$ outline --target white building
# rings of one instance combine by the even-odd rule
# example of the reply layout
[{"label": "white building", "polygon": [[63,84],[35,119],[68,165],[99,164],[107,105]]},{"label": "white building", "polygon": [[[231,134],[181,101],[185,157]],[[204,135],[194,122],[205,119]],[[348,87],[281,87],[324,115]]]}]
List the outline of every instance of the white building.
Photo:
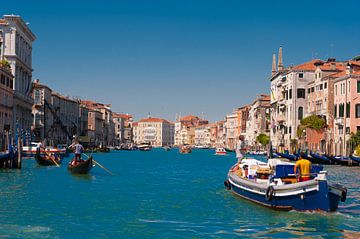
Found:
[{"label": "white building", "polygon": [[22,129],[30,129],[32,122],[31,112],[32,110],[33,101],[30,95],[31,91],[32,77],[32,44],[36,38],[26,23],[22,19],[20,16],[6,15],[0,21],[0,59],[6,59],[10,64],[12,73],[14,76],[14,83],[13,87],[14,91],[14,99],[13,116],[14,126],[17,121]]},{"label": "white building", "polygon": [[211,135],[210,126],[208,125],[203,125],[195,127],[195,145],[198,146],[205,146],[209,147],[211,144]]},{"label": "white building", "polygon": [[166,120],[158,118],[149,117],[141,120],[138,122],[136,130],[136,143],[148,143],[154,147],[171,146],[174,144],[174,124]]},{"label": "white building", "polygon": [[236,141],[238,137],[237,132],[238,128],[238,118],[237,113],[232,113],[234,114],[227,115],[225,119],[225,130],[226,134],[225,143],[225,147],[231,150],[234,150],[236,145]]},{"label": "white building", "polygon": [[297,133],[297,129],[307,110],[308,104],[306,92],[307,93],[308,82],[314,81],[315,77],[315,71],[316,67],[314,64],[319,60],[314,60],[295,66],[284,68],[282,64],[282,50],[280,47],[278,67],[276,70],[276,58],[274,53],[273,62],[272,75],[270,79],[271,85],[271,127],[270,138],[274,147],[283,147],[290,149],[292,140],[298,140]]}]

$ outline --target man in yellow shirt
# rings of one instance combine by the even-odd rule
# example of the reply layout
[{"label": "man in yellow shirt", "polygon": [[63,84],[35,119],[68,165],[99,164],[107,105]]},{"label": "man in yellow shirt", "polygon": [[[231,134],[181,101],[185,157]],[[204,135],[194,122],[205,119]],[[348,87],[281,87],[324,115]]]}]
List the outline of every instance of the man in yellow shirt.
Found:
[{"label": "man in yellow shirt", "polygon": [[294,166],[294,173],[297,174],[297,169],[299,169],[299,176],[298,181],[301,182],[306,181],[311,179],[311,173],[310,175],[311,169],[311,162],[303,157],[305,156],[304,153],[301,153],[295,165]]}]

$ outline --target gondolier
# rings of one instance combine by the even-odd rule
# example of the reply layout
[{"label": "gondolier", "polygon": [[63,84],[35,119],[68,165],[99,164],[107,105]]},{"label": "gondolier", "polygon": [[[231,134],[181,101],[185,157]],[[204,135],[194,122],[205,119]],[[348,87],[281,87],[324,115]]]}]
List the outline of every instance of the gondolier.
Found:
[{"label": "gondolier", "polygon": [[241,136],[239,136],[239,140],[237,141],[236,148],[236,159],[237,157],[238,161],[241,161],[244,157],[245,153],[244,148],[244,144],[243,137]]},{"label": "gondolier", "polygon": [[80,144],[78,140],[76,140],[73,144],[69,146],[69,148],[73,148],[75,156],[74,160],[78,162],[81,161],[81,154],[83,153],[84,149],[82,145]]}]

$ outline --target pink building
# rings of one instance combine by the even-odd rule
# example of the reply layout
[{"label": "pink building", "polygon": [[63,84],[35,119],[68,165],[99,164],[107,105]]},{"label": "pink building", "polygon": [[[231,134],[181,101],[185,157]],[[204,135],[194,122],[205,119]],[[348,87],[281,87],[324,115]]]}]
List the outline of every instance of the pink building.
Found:
[{"label": "pink building", "polygon": [[337,77],[334,82],[334,154],[339,155],[352,154],[353,148],[348,142],[351,133],[355,133],[360,131],[360,61],[349,61],[346,66],[346,70],[337,74]]}]

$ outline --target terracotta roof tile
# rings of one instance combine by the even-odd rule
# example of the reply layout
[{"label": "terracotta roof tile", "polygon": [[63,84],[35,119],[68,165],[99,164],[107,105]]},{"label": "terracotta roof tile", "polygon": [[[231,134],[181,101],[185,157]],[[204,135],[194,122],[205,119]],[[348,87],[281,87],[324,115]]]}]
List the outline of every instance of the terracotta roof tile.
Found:
[{"label": "terracotta roof tile", "polygon": [[170,123],[170,122],[164,119],[159,118],[149,117],[150,118],[145,118],[140,120],[139,122],[147,122],[160,123],[158,122],[165,123]]}]

